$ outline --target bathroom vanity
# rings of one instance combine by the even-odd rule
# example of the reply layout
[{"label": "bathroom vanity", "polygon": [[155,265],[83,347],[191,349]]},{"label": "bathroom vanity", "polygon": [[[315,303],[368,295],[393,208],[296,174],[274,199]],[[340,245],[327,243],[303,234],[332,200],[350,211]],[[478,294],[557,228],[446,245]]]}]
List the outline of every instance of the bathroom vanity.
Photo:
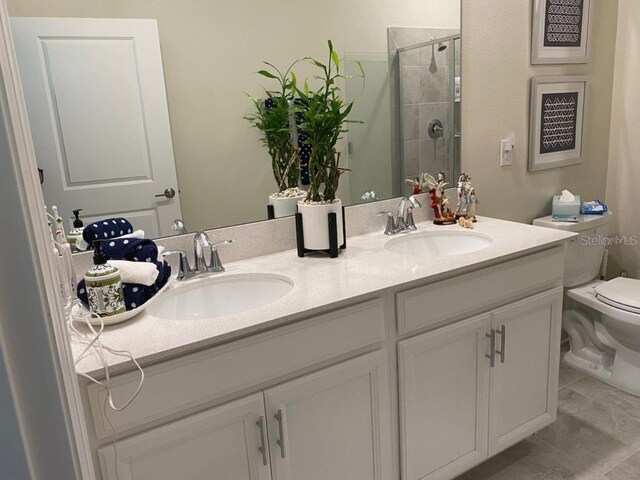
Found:
[{"label": "bathroom vanity", "polygon": [[[102,340],[117,348],[129,349],[143,364],[146,376],[140,395],[122,412],[105,409],[106,389],[80,380],[90,438],[99,479],[143,479],[326,480],[451,479],[553,422],[556,417],[564,245],[574,234],[481,217],[473,234],[491,240],[483,249],[456,255],[398,254],[381,232],[351,238],[348,250],[336,261],[322,256],[299,259],[289,251],[228,264],[226,274],[174,284],[171,288],[196,290],[226,278],[274,277],[288,279],[294,286],[287,295],[261,308],[215,318],[159,319],[148,312],[105,333]],[[111,384],[117,405],[130,396],[139,383],[139,372],[111,357]],[[435,232],[466,235],[459,226],[436,227],[427,222],[403,239],[421,241]],[[79,370],[100,377],[100,364],[88,358],[78,366]],[[117,456],[112,439],[117,438]]]}]

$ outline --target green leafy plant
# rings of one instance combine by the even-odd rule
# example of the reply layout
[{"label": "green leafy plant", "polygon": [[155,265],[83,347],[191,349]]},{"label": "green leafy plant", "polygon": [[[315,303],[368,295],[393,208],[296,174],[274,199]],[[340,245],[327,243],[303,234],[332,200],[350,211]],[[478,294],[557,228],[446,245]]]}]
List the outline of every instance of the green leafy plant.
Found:
[{"label": "green leafy plant", "polygon": [[[306,81],[302,90],[296,87],[296,92],[301,101],[296,108],[302,118],[299,128],[307,137],[306,143],[312,148],[309,163],[310,184],[307,197],[305,202],[323,202],[330,203],[335,201],[341,175],[345,173],[348,169],[340,167],[341,153],[336,150],[337,143],[347,131],[345,127],[346,123],[363,123],[358,121],[347,120],[354,106],[354,102],[347,103],[343,100],[338,83],[343,80],[349,78],[341,73],[341,60],[334,48],[330,39],[328,43],[329,51],[328,62],[325,64],[312,58],[305,59],[321,70],[321,74],[314,76],[314,80],[322,82],[319,89],[311,91]],[[360,63],[356,62],[362,74],[355,76],[364,79],[365,75]]]},{"label": "green leafy plant", "polygon": [[268,68],[256,72],[267,79],[278,81],[279,89],[274,91],[265,89],[265,98],[257,99],[247,94],[254,105],[255,112],[243,117],[262,133],[261,140],[267,149],[271,158],[273,174],[280,192],[290,188],[298,187],[298,183],[300,172],[300,163],[297,147],[294,140],[295,123],[293,105],[297,90],[296,85],[296,77],[292,70],[297,62],[296,60],[284,73],[269,62],[264,62]]}]

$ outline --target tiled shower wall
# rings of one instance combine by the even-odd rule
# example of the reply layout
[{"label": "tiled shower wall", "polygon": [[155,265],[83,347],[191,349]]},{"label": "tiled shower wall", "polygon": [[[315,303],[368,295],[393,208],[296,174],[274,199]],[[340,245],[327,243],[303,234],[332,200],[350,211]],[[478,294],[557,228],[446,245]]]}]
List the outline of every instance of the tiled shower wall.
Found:
[{"label": "tiled shower wall", "polygon": [[[398,28],[394,27],[389,29],[389,48],[398,73],[396,80],[400,95],[397,111],[400,128],[397,141],[401,157],[405,178],[417,176],[420,172],[427,172],[433,175],[446,170],[446,159],[452,144],[446,140],[453,137],[453,132],[449,131],[449,104],[451,92],[450,79],[451,75],[449,61],[452,44],[448,43],[449,48],[441,52],[435,47],[429,46],[397,53],[397,49],[429,41],[433,37],[440,38],[457,34],[459,30],[419,28]],[[443,123],[445,130],[443,137],[432,139],[428,134],[428,127],[433,119],[438,119]]]}]

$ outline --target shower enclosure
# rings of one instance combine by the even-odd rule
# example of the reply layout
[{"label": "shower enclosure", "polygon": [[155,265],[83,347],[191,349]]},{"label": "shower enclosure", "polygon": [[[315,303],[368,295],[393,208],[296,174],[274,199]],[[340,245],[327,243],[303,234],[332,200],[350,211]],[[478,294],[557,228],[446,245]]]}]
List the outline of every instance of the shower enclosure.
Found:
[{"label": "shower enclosure", "polygon": [[397,49],[397,76],[400,131],[399,133],[400,157],[403,178],[412,178],[421,173],[428,173],[435,176],[442,171],[452,187],[456,186],[460,174],[461,154],[461,131],[460,34],[438,38],[434,37],[430,40]]}]

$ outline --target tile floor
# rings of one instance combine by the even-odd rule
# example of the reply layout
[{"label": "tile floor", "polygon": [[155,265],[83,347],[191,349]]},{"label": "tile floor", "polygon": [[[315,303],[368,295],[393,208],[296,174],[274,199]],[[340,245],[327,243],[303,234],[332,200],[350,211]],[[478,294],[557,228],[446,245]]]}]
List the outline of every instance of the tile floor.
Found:
[{"label": "tile floor", "polygon": [[557,422],[539,432],[535,435],[461,476],[456,480],[640,480],[640,398],[622,392],[562,364],[560,371],[559,411]]}]

